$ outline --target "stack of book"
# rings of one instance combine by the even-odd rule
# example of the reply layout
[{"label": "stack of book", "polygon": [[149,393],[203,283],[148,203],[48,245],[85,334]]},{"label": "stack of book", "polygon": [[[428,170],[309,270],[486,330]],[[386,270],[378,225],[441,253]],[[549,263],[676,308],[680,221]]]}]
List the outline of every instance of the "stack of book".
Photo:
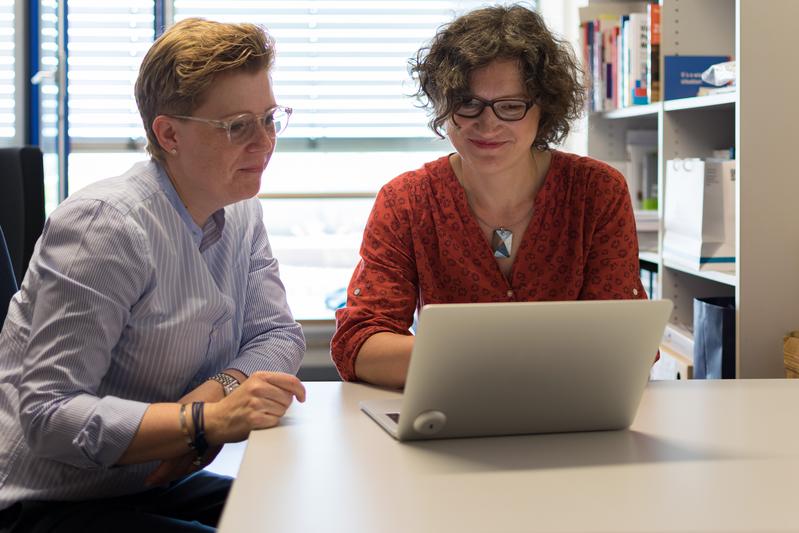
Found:
[{"label": "stack of book", "polygon": [[647,210],[635,210],[634,212],[639,244],[639,251],[657,252],[658,246],[658,240],[659,220],[657,211]]},{"label": "stack of book", "polygon": [[693,333],[684,324],[670,323],[666,326],[660,348],[660,359],[652,368],[650,378],[655,380],[662,379],[693,379]]},{"label": "stack of book", "polygon": [[585,69],[590,81],[589,111],[607,111],[629,106],[647,104],[661,100],[660,91],[659,52],[660,42],[660,4],[643,2],[604,2],[580,8],[582,52]]}]

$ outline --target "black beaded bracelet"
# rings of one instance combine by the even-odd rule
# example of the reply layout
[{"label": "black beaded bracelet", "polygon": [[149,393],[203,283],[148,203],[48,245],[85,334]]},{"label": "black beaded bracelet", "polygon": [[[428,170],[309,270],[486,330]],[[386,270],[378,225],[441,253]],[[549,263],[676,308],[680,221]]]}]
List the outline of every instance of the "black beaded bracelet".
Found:
[{"label": "black beaded bracelet", "polygon": [[197,457],[194,461],[194,465],[198,466],[202,463],[202,459],[209,446],[205,437],[204,418],[204,401],[192,402],[192,417],[194,428],[193,446],[197,453]]}]

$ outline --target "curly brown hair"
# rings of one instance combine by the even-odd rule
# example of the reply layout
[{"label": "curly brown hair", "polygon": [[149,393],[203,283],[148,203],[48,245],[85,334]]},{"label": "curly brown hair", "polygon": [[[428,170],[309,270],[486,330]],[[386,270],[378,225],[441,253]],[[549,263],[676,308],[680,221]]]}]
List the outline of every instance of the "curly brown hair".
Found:
[{"label": "curly brown hair", "polygon": [[470,97],[469,79],[472,72],[498,59],[510,59],[518,61],[527,95],[540,107],[541,117],[537,135],[533,143],[534,148],[547,149],[552,144],[559,144],[570,131],[571,123],[583,113],[585,98],[584,74],[569,43],[554,37],[539,14],[520,5],[486,7],[472,11],[441,27],[429,44],[418,51],[416,58],[410,60],[410,73],[417,80],[418,90],[415,95],[433,116],[429,124],[432,130],[443,139],[442,127],[462,102]]},{"label": "curly brown hair", "polygon": [[207,90],[218,75],[235,71],[251,73],[271,68],[275,57],[273,40],[263,27],[247,23],[237,24],[223,23],[197,18],[189,18],[177,23],[164,32],[154,43],[144,57],[134,89],[137,105],[142,118],[148,141],[147,150],[153,158],[163,162],[165,155],[152,128],[153,119],[162,114],[189,115],[201,104]]}]

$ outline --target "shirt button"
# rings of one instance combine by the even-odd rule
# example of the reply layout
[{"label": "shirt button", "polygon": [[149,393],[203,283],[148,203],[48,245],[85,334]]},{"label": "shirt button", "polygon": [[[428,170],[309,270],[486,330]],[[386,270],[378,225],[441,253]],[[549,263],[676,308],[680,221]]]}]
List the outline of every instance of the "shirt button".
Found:
[{"label": "shirt button", "polygon": [[508,290],[506,294],[507,294],[507,297],[513,297],[514,293],[514,291],[512,290]]},{"label": "shirt button", "polygon": [[637,296],[639,294],[638,290],[634,288],[632,292],[633,292],[633,295]]},{"label": "shirt button", "polygon": [[361,293],[361,289],[359,288],[357,288],[353,290],[353,294],[356,296],[359,296]]}]

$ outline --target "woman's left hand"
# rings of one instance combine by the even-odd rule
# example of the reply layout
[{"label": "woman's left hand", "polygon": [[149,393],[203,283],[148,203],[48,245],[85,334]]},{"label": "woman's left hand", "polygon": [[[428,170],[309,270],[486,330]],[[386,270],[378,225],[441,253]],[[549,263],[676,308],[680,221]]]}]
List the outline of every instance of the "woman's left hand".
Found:
[{"label": "woman's left hand", "polygon": [[[158,486],[163,485],[199,470],[211,463],[223,446],[209,447],[206,452],[201,465],[197,466],[193,464],[196,454],[189,450],[186,454],[162,461],[155,470],[150,473],[145,480],[145,484],[151,486]],[[180,399],[178,403],[189,404],[194,401],[203,401],[210,402],[217,401],[224,397],[222,389],[217,382],[206,381]]]},{"label": "woman's left hand", "polygon": [[212,462],[221,450],[223,446],[216,446],[208,449],[203,457],[200,465],[195,465],[196,454],[193,452],[189,452],[181,456],[166,460],[161,462],[158,467],[149,474],[145,480],[145,484],[149,486],[158,486],[165,485],[173,481],[200,470],[204,468]]}]

